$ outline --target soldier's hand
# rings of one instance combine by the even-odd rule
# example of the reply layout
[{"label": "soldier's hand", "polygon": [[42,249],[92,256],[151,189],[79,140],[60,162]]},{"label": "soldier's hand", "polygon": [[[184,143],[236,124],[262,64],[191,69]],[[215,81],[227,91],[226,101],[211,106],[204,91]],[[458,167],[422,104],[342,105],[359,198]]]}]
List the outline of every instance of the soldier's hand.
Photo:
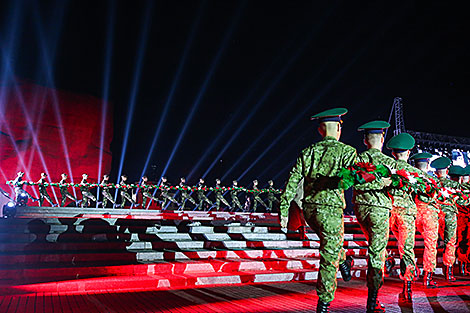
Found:
[{"label": "soldier's hand", "polygon": [[387,187],[391,185],[392,181],[392,179],[390,178],[382,178],[382,180],[384,184],[385,187]]},{"label": "soldier's hand", "polygon": [[288,217],[286,216],[280,216],[280,222],[281,228],[287,228],[288,221]]}]

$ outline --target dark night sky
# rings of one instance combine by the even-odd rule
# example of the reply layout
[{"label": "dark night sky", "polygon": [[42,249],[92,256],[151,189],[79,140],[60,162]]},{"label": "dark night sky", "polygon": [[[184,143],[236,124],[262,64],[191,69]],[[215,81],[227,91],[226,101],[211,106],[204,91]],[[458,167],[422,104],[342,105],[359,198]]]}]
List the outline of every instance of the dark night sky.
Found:
[{"label": "dark night sky", "polygon": [[[463,65],[466,58],[468,37],[462,8],[449,6],[446,2],[424,2],[410,1],[366,4],[361,2],[310,1],[154,1],[11,1],[0,5],[0,31],[4,34],[11,28],[14,11],[19,21],[14,63],[16,76],[46,85],[40,44],[43,39],[54,56],[51,62],[56,88],[102,97],[106,58],[111,60],[109,99],[114,105],[113,175],[117,175],[124,131],[139,52],[142,57],[142,68],[137,85],[134,111],[124,168],[132,180],[138,179],[185,50],[187,54],[151,163],[158,166],[156,174],[160,175],[188,116],[200,96],[194,115],[167,172],[170,181],[176,182],[181,175],[188,175],[206,152],[207,156],[193,172],[188,183],[195,183],[213,161],[220,159],[206,177],[208,182],[227,173],[224,184],[238,177],[258,158],[262,156],[241,181],[244,185],[255,178],[265,181],[275,176],[277,185],[281,185],[300,150],[319,138],[315,124],[308,119],[310,115],[331,107],[342,106],[350,108],[343,127],[343,140],[363,151],[362,136],[355,130],[360,124],[375,119],[388,119],[394,97],[399,96],[404,99],[405,123],[407,129],[467,137],[467,106],[469,98]],[[219,159],[215,158],[236,131],[240,132]],[[112,43],[112,55],[107,56],[106,39]],[[209,76],[205,91],[200,90]],[[238,160],[235,169],[226,173]],[[270,145],[272,149],[262,155]]]}]

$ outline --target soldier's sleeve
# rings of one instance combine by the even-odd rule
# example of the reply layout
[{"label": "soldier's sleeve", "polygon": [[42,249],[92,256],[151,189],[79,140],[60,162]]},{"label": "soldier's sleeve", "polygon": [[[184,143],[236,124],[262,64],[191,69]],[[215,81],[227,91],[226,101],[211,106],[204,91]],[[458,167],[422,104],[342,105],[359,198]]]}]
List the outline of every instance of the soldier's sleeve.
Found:
[{"label": "soldier's sleeve", "polygon": [[280,198],[280,212],[281,216],[288,217],[288,210],[291,202],[295,197],[299,183],[303,177],[302,173],[303,165],[303,155],[298,157],[295,165],[290,172],[289,178],[284,192]]}]

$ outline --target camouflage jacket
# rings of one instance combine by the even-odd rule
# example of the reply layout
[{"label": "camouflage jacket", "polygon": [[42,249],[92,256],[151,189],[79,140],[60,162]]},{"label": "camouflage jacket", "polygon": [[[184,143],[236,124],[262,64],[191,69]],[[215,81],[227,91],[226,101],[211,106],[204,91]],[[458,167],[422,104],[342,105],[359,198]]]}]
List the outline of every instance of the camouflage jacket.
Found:
[{"label": "camouflage jacket", "polygon": [[[355,204],[383,207],[390,209],[392,209],[392,201],[388,193],[388,187],[385,186],[382,179],[378,178],[374,180],[375,181],[354,186],[354,190],[352,202]],[[358,159],[359,162],[371,163],[377,165],[382,164],[391,170],[396,167],[396,161],[392,158],[384,154],[379,149],[371,148],[359,154]]]},{"label": "camouflage jacket", "polygon": [[300,181],[304,178],[304,193],[303,204],[313,204],[345,208],[344,190],[338,188],[339,179],[338,175],[341,168],[350,166],[354,164],[357,156],[356,150],[352,147],[336,140],[335,138],[327,136],[322,141],[315,143],[302,151],[290,173],[286,188],[281,197],[280,211],[282,216],[287,216],[290,203],[295,198]]},{"label": "camouflage jacket", "polygon": [[[415,195],[415,202],[418,200],[424,203],[431,205],[434,209],[439,210],[439,206],[436,199],[437,195],[432,196],[426,193],[418,193],[416,194]],[[430,180],[432,180],[436,181],[435,177],[433,177],[424,171],[414,167],[414,171],[418,173],[421,177],[424,177]]]},{"label": "camouflage jacket", "polygon": [[[417,208],[414,200],[411,193],[403,190],[399,188],[391,188],[389,192],[392,198],[393,207],[403,208],[411,211],[416,214]],[[416,172],[416,169],[405,161],[401,160],[396,160],[396,170],[404,170],[410,173]]]},{"label": "camouflage jacket", "polygon": [[451,179],[444,177],[439,177],[438,179],[444,192],[444,194],[442,195],[444,199],[440,201],[441,210],[444,211],[455,213],[459,212],[454,199],[454,198],[448,195],[446,191],[446,189],[459,189],[461,185],[457,182],[451,180]]}]

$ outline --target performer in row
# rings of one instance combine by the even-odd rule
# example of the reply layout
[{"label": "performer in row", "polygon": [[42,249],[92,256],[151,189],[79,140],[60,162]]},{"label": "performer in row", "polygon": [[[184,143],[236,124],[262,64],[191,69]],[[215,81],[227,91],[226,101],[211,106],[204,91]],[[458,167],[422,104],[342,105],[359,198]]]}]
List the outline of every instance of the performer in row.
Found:
[{"label": "performer in row", "polygon": [[101,184],[101,193],[103,197],[102,203],[102,207],[104,208],[108,207],[107,206],[108,201],[112,203],[114,208],[115,204],[115,202],[113,197],[109,191],[111,187],[109,183],[109,178],[110,178],[108,174],[104,174],[103,177]]},{"label": "performer in row", "polygon": [[268,207],[262,199],[260,198],[261,190],[258,189],[258,182],[259,181],[255,180],[253,182],[252,194],[253,192],[253,204],[252,211],[255,212],[256,212],[258,203],[262,205],[265,209],[272,209]]},{"label": "performer in row", "polygon": [[180,196],[181,194],[180,203],[180,208],[181,210],[185,208],[185,205],[187,201],[188,201],[194,205],[195,206],[197,206],[196,202],[191,196],[189,192],[188,193],[189,188],[186,184],[186,180],[185,177],[182,177],[181,176],[179,185],[180,189]]},{"label": "performer in row", "polygon": [[216,210],[219,210],[221,201],[226,207],[230,207],[230,205],[226,199],[224,197],[224,189],[226,189],[221,186],[221,182],[220,179],[216,179],[215,181],[216,183],[214,193],[215,191],[215,195],[216,199],[215,204]]},{"label": "performer in row", "polygon": [[39,180],[37,181],[39,192],[39,206],[42,207],[45,199],[46,200],[47,200],[51,206],[55,206],[55,205],[52,200],[47,191],[45,183],[46,184],[47,183],[46,178],[47,178],[47,174],[43,172],[43,173],[39,174],[41,175]]},{"label": "performer in row", "polygon": [[118,186],[120,190],[121,200],[120,208],[124,208],[125,206],[127,201],[129,201],[133,207],[137,204],[136,203],[129,192],[131,190],[131,186],[127,183],[128,176],[124,174],[125,175],[121,175],[121,180]]},{"label": "performer in row", "polygon": [[86,208],[90,206],[90,200],[96,202],[96,197],[89,191],[90,187],[89,187],[87,179],[88,179],[88,174],[84,173],[83,175],[82,173],[82,179],[80,183],[80,189],[82,196],[82,201],[81,206],[82,208]]},{"label": "performer in row", "polygon": [[214,205],[207,197],[205,194],[206,189],[207,191],[207,186],[204,184],[205,182],[203,178],[200,178],[198,184],[197,183],[197,188],[198,206],[197,208],[200,210],[204,210],[204,204],[210,205],[209,206],[209,208],[213,207]]},{"label": "performer in row", "polygon": [[232,210],[239,210],[244,211],[244,208],[242,207],[238,197],[238,193],[244,188],[239,187],[238,184],[237,180],[235,180],[232,182],[232,186],[230,191],[231,201],[232,199],[231,206]]},{"label": "performer in row", "polygon": [[67,180],[68,176],[66,173],[62,173],[61,175],[61,179],[59,183],[59,188],[61,195],[61,207],[64,207],[66,203],[66,200],[67,198],[75,202],[76,206],[78,206],[77,200],[68,190],[68,185]]},{"label": "performer in row", "polygon": [[142,208],[146,208],[147,199],[152,200],[158,203],[159,201],[152,193],[150,190],[150,186],[148,183],[148,178],[147,176],[143,176],[141,180],[140,188],[142,189]]},{"label": "performer in row", "polygon": [[168,201],[172,202],[174,204],[178,207],[180,206],[178,202],[172,197],[169,194],[170,184],[169,186],[168,181],[166,177],[162,177],[162,179],[160,185],[161,196],[163,199],[162,209],[166,209],[166,208]]},{"label": "performer in row", "polygon": [[39,201],[39,199],[37,199],[32,196],[26,191],[24,189],[24,184],[26,183],[23,179],[25,173],[21,171],[17,173],[17,177],[13,180],[12,185],[14,186],[15,196],[15,202],[20,202],[22,198],[25,198],[30,199],[34,201]]}]

